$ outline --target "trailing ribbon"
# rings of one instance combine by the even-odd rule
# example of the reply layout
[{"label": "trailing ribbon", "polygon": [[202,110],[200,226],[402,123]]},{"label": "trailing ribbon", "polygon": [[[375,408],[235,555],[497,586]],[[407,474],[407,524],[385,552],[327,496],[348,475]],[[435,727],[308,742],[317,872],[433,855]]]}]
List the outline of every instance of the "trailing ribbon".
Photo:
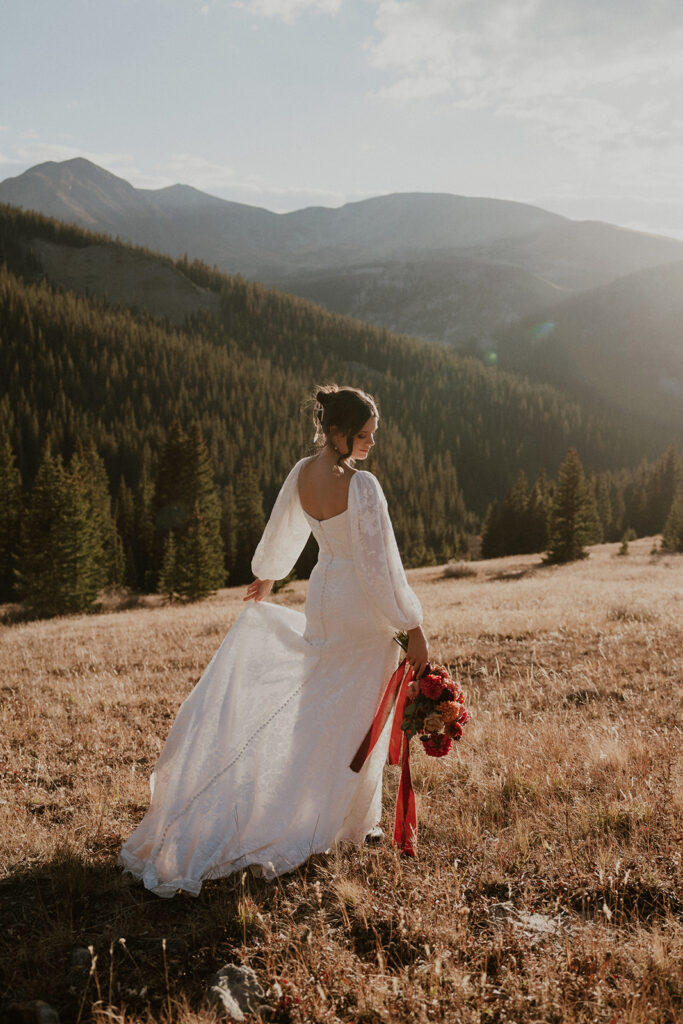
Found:
[{"label": "trailing ribbon", "polygon": [[395,765],[401,763],[401,775],[396,805],[393,841],[405,853],[415,857],[417,846],[417,822],[416,807],[410,771],[410,740],[401,729],[408,687],[414,676],[413,670],[404,659],[389,680],[373,720],[350,765],[354,772],[360,771],[380,736],[394,707],[394,715],[390,737],[388,757],[390,763]]}]

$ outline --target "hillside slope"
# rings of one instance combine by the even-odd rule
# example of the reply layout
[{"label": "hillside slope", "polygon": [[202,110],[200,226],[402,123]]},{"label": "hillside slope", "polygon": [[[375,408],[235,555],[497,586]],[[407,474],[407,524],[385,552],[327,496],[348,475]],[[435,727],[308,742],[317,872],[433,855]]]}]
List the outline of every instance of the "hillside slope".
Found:
[{"label": "hillside slope", "polygon": [[594,409],[600,408],[616,419],[632,417],[645,418],[680,442],[683,437],[683,261],[629,275],[609,285],[567,299],[546,309],[542,315],[527,319],[497,336],[499,366],[522,373],[531,379],[555,385]]},{"label": "hillside slope", "polygon": [[[461,489],[467,507],[479,513],[512,483],[520,466],[533,476],[543,464],[552,475],[571,444],[578,446],[587,464],[597,468],[618,467],[658,453],[662,438],[635,429],[633,423],[610,424],[544,385],[533,385],[437,346],[399,337],[328,312],[301,300],[182,261],[174,266],[169,259],[110,243],[122,265],[131,264],[120,280],[133,280],[141,258],[156,264],[160,278],[167,274],[169,298],[175,301],[180,278],[187,294],[206,298],[220,309],[195,311],[181,329],[124,308],[117,313],[88,294],[91,286],[82,280],[79,298],[55,291],[49,263],[39,264],[38,257],[54,245],[72,249],[72,260],[101,260],[102,238],[87,236],[77,229],[8,207],[0,208],[0,257],[5,260],[0,308],[0,414],[8,420],[25,477],[30,481],[46,437],[67,454],[79,432],[91,433],[105,456],[115,490],[121,474],[132,484],[146,464],[153,468],[165,430],[176,415],[186,422],[198,418],[208,439],[220,485],[227,486],[246,458],[252,461],[269,502],[288,467],[306,449],[310,436],[299,411],[302,398],[315,382],[338,379],[377,392],[382,412],[382,433],[373,464],[394,504],[397,531],[405,541],[465,528]],[[137,297],[131,292],[130,306],[137,307]]]},{"label": "hillside slope", "polygon": [[518,267],[500,263],[454,257],[439,260],[425,258],[421,260],[371,263],[339,269],[327,269],[267,275],[263,280],[288,292],[314,301],[333,311],[356,317],[371,324],[462,349],[468,347],[475,349],[488,340],[493,332],[555,302],[568,294],[563,289]]}]

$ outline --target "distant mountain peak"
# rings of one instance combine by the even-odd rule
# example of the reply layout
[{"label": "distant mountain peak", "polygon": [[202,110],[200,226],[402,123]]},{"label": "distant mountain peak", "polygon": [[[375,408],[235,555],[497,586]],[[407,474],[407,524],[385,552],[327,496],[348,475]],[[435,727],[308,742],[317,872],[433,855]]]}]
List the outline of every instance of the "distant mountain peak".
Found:
[{"label": "distant mountain peak", "polygon": [[336,270],[346,274],[349,268],[377,264],[468,260],[517,268],[553,285],[572,290],[604,284],[624,274],[682,258],[683,244],[677,241],[590,222],[581,223],[532,205],[509,200],[426,192],[396,192],[346,203],[339,208],[314,206],[280,215],[260,207],[221,199],[180,182],[161,189],[140,189],[82,156],[60,162],[48,161],[0,184],[0,201],[30,209],[177,257],[186,253],[222,270],[262,280],[298,271]]},{"label": "distant mountain peak", "polygon": [[52,179],[59,179],[69,176],[75,176],[83,180],[111,181],[122,182],[132,188],[129,182],[104,168],[83,157],[75,157],[64,161],[45,161],[26,170],[20,177],[35,175],[46,176]]}]

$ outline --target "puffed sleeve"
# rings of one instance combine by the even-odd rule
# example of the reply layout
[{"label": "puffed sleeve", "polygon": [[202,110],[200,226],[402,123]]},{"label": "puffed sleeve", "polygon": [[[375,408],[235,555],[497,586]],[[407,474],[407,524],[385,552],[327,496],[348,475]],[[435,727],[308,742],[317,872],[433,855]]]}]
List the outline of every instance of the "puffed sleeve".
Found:
[{"label": "puffed sleeve", "polygon": [[394,628],[408,630],[422,624],[422,611],[420,603],[407,581],[399,553],[384,494],[378,480],[368,471],[358,471],[351,480],[348,504],[350,515],[354,563],[359,579],[369,601],[375,606]]},{"label": "puffed sleeve", "polygon": [[283,483],[262,536],[254,554],[251,565],[254,576],[259,579],[280,580],[287,576],[294,566],[310,534],[310,527],[304,515],[298,496],[298,477],[300,468],[306,460],[303,459],[296,463]]}]

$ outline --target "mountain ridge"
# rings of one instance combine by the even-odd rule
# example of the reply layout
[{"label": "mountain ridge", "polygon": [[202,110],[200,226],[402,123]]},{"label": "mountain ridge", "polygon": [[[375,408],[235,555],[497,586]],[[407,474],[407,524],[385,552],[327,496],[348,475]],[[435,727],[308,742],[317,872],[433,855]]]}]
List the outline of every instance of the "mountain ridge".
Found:
[{"label": "mountain ridge", "polygon": [[[123,240],[150,246],[177,258],[185,253],[227,271],[257,278],[262,272],[350,265],[369,260],[437,257],[448,252],[481,259],[512,263],[538,274],[540,262],[545,265],[547,279],[564,287],[589,287],[643,266],[683,258],[683,242],[590,222],[574,221],[534,206],[516,201],[425,192],[395,193],[358,200],[335,208],[315,206],[280,214],[258,207],[222,199],[178,183],[159,190],[141,189],[82,157],[59,163],[50,160],[0,183],[0,200],[97,231],[117,230]],[[561,252],[566,236],[573,242],[573,267],[587,256],[596,232],[606,239],[599,257],[587,278],[585,267],[578,268],[576,284]],[[200,212],[211,215],[209,221],[192,222]],[[561,280],[553,279],[553,262],[558,263]]]},{"label": "mountain ridge", "polygon": [[159,189],[142,189],[81,157],[62,162],[48,161],[0,183],[0,200],[170,256],[198,259],[227,273],[240,275],[315,301],[330,309],[400,333],[411,334],[468,351],[491,347],[491,335],[552,303],[558,292],[569,294],[605,284],[633,271],[683,259],[683,242],[600,223],[574,221],[534,206],[514,201],[428,192],[395,193],[358,200],[336,208],[313,206],[283,214],[217,197],[188,185],[176,184]]}]

